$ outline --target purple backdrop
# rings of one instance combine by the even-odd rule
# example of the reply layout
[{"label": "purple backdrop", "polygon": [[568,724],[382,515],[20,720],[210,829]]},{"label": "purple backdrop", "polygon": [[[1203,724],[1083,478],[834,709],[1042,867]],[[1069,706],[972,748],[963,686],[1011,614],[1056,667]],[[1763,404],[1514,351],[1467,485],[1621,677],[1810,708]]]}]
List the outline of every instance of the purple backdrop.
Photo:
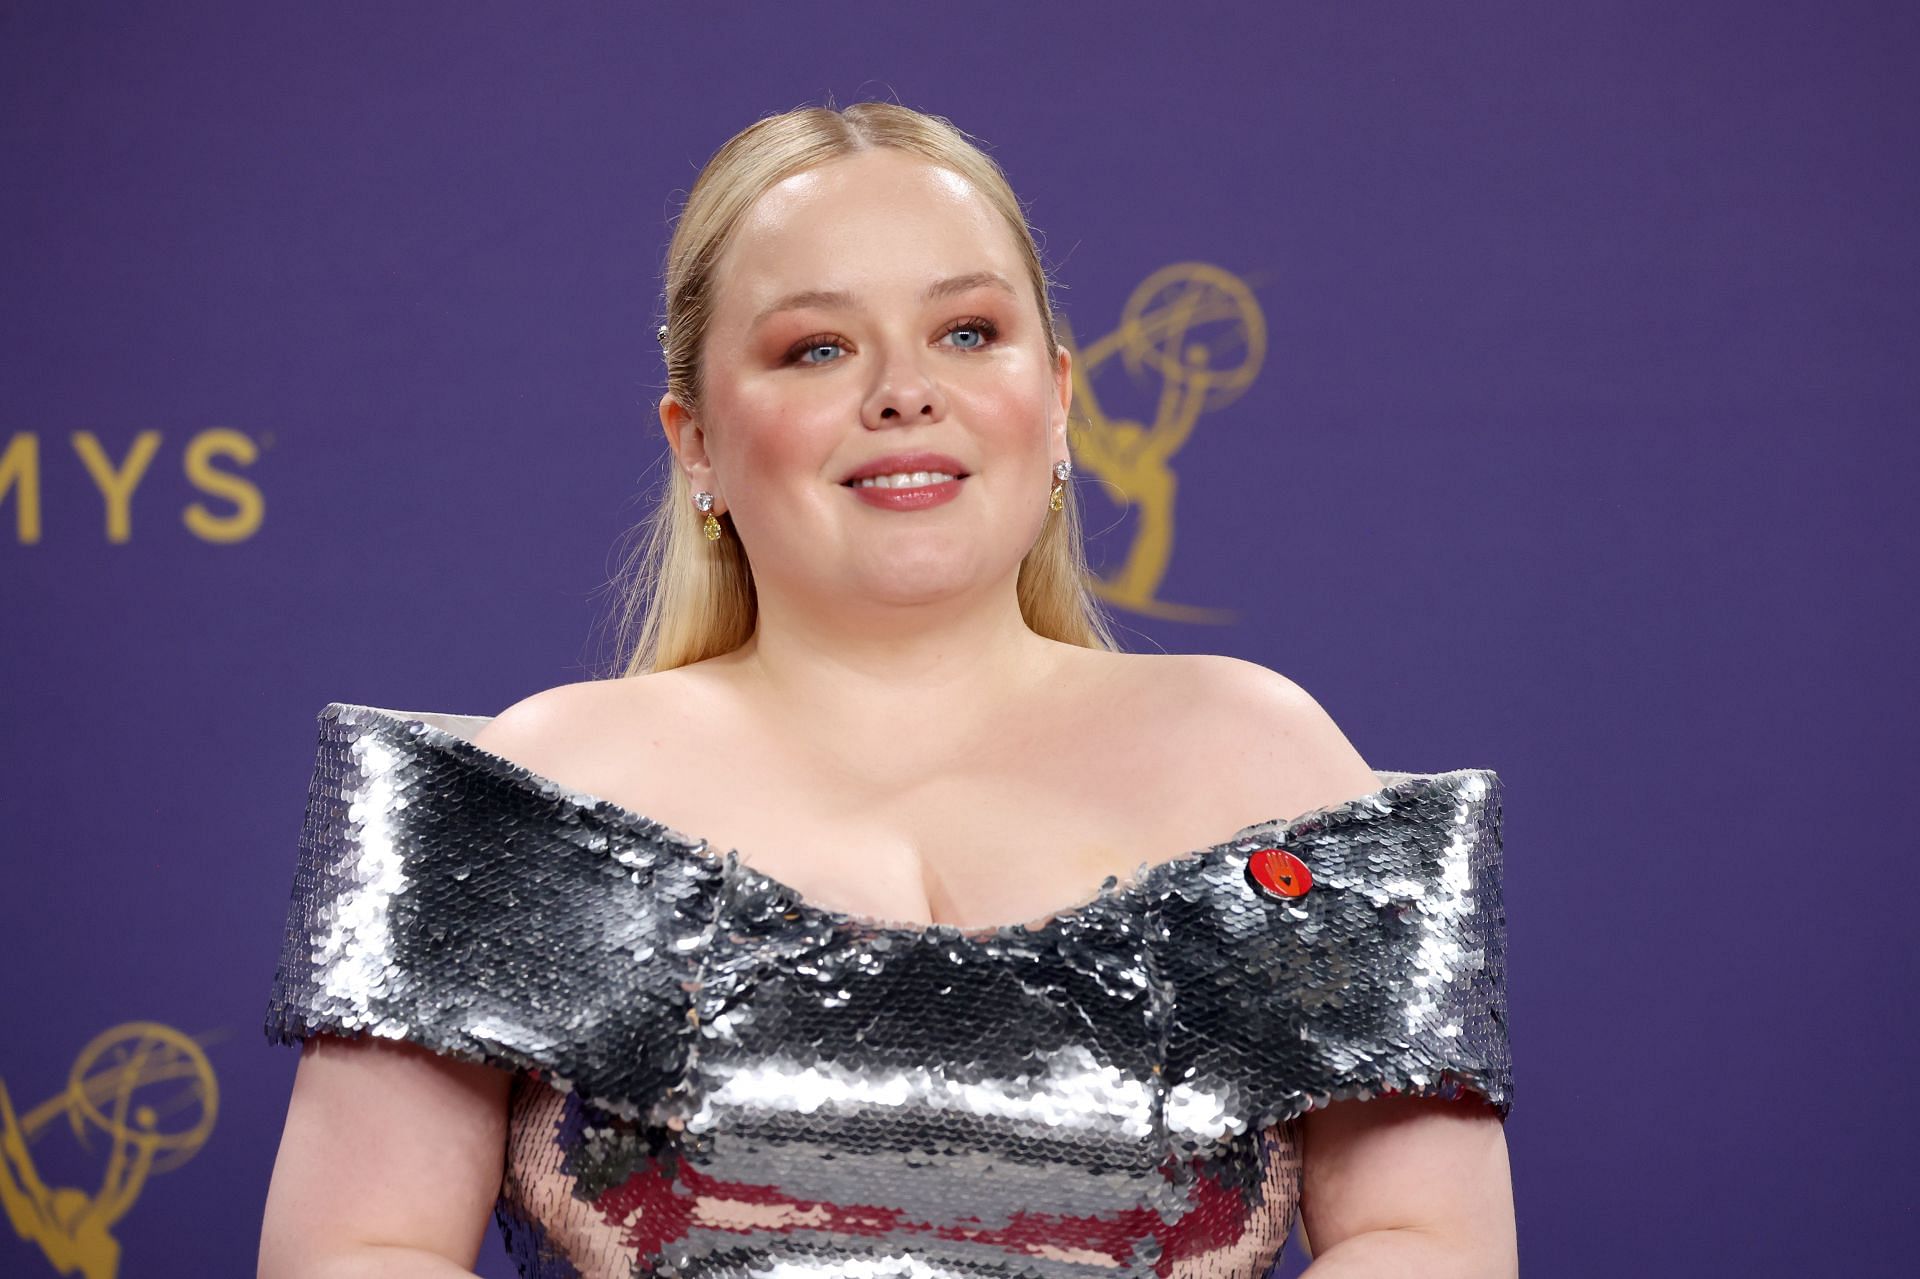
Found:
[{"label": "purple backdrop", "polygon": [[[1918,1139],[1899,1061],[1914,1059],[1913,841],[1893,763],[1912,754],[1917,381],[1920,23],[1907,5],[1828,3],[875,7],[747,6],[0,5],[0,658],[0,968],[0,1073],[33,1174],[99,1209],[127,1276],[247,1274],[296,1055],[260,1038],[320,706],[330,700],[481,714],[607,658],[600,588],[658,470],[658,270],[676,202],[716,144],[759,115],[808,102],[894,96],[987,138],[1043,231],[1077,349],[1108,355],[1088,382],[1101,440],[1159,455],[1137,474],[1083,472],[1095,549],[1132,647],[1234,652],[1288,673],[1324,703],[1376,768],[1495,767],[1504,779],[1517,1104],[1510,1125],[1524,1266],[1535,1276],[1905,1274],[1906,1158]],[[1211,388],[1128,340],[1195,300]],[[0,1274],[60,1274],[25,1217],[0,1231]],[[109,1157],[146,1123],[155,1162],[112,1185]],[[1131,507],[1101,504],[1101,490],[1162,493]],[[490,1237],[481,1273],[510,1273]]]}]

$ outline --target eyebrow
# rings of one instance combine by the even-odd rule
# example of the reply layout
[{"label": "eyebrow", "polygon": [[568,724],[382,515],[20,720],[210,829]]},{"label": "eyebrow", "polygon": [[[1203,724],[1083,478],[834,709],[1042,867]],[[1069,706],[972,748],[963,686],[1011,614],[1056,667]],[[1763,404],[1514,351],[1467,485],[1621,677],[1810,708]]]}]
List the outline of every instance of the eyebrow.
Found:
[{"label": "eyebrow", "polygon": [[[858,307],[859,301],[855,294],[842,290],[804,290],[782,296],[758,314],[749,328],[755,328],[772,316],[784,311],[809,307]],[[933,301],[983,287],[995,287],[1017,297],[1017,291],[1005,277],[994,271],[976,271],[939,280],[928,287],[923,295],[923,301]]]}]

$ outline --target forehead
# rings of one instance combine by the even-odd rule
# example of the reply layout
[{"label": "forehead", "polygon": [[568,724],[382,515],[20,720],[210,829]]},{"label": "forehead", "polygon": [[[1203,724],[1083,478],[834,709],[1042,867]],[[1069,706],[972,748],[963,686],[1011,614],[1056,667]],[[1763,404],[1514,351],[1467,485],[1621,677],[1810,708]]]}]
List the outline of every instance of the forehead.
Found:
[{"label": "forehead", "polygon": [[909,154],[885,148],[858,153],[783,180],[764,192],[741,219],[716,271],[716,309],[752,312],[778,296],[799,288],[846,288],[858,291],[919,291],[930,279],[993,268],[1017,283],[1023,275],[1011,231],[984,197],[961,175]]}]

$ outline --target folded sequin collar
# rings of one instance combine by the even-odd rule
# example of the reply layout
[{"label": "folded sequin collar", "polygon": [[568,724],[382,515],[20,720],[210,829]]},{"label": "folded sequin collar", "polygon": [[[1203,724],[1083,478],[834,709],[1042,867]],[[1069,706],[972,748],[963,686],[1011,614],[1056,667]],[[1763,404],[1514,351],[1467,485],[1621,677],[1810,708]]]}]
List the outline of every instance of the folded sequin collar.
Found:
[{"label": "folded sequin collar", "polygon": [[[832,1017],[846,1055],[872,1051],[874,1028],[896,1017],[987,1018],[979,1034],[1067,1019],[1020,1053],[1066,1051],[1072,1027],[1108,1026],[1129,1039],[1143,1078],[1181,1082],[1157,1104],[1181,1115],[1187,1071],[1223,1069],[1239,1090],[1235,1123],[1265,1127],[1328,1097],[1384,1089],[1453,1092],[1464,1080],[1504,1111],[1507,1094],[1498,776],[1487,769],[1381,776],[1380,788],[1340,804],[1242,828],[1233,838],[1156,863],[1039,922],[968,931],[951,925],[891,924],[817,906],[790,886],[642,813],[560,784],[470,741],[486,717],[407,712],[336,702],[324,708],[267,1034],[281,1043],[320,1031],[412,1039],[465,1059],[539,1072],[626,1119],[691,1117],[695,1097],[710,1096],[720,1042],[778,1031],[801,1006]],[[1313,881],[1303,897],[1268,891],[1256,880],[1257,858],[1284,855]],[[958,996],[968,986],[1001,991],[998,1014]]]}]

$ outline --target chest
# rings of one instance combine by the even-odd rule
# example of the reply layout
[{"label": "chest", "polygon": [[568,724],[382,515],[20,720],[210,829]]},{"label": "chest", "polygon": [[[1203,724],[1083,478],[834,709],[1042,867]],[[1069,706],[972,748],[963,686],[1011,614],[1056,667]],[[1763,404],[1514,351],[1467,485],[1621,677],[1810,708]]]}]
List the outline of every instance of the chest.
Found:
[{"label": "chest", "polygon": [[765,740],[706,754],[649,749],[625,753],[622,768],[604,774],[594,792],[655,817],[688,834],[707,839],[716,853],[734,850],[748,866],[793,888],[816,907],[901,924],[950,924],[967,929],[1035,921],[1092,897],[1109,878],[1128,883],[1144,867],[1220,842],[1245,825],[1277,815],[1276,805],[1239,793],[1205,755],[1147,739],[1136,731],[1008,742],[1004,748],[955,752],[916,768],[878,759],[867,769],[836,755]]}]

